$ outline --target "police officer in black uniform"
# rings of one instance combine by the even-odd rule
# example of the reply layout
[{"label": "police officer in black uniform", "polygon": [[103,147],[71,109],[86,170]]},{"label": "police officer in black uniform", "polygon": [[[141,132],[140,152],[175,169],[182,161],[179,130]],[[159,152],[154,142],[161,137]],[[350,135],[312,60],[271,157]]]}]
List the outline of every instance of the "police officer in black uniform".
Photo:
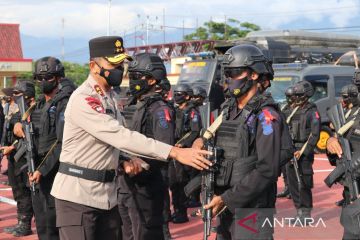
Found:
[{"label": "police officer in black uniform", "polygon": [[[118,195],[119,207],[119,211],[123,221],[122,232],[123,230],[123,239],[135,239],[139,240],[156,239],[169,239],[171,238],[168,226],[170,219],[170,202],[168,182],[168,163],[142,158],[151,167],[146,171],[144,171],[137,175],[132,177],[125,175],[120,178],[120,187]],[[137,100],[136,109],[130,125],[130,129],[137,131],[147,136],[172,145],[174,144],[175,124],[174,112],[163,99],[163,97],[159,91],[159,85],[162,81],[166,81],[166,69],[161,59],[158,55],[150,53],[142,53],[135,56],[135,59],[129,65],[129,76],[130,92]],[[161,91],[164,87],[160,85]]]},{"label": "police officer in black uniform", "polygon": [[[293,98],[295,97],[293,88],[291,87],[290,87],[286,89],[285,93],[286,99],[286,103],[281,109],[281,110],[285,117],[285,120],[290,116],[294,108],[295,99]],[[286,169],[286,165],[285,165],[281,167],[281,171],[282,173],[285,186],[283,191],[277,194],[278,199],[279,198],[283,198],[285,197],[290,199],[291,197],[288,185],[287,173]]]},{"label": "police officer in black uniform", "polygon": [[[355,178],[357,178],[357,183],[359,186],[360,170],[360,123],[359,119],[360,115],[359,114],[353,119],[355,122],[351,127],[343,136],[349,141],[351,149],[352,157],[350,166],[350,170]],[[331,164],[334,165],[342,164],[343,158],[342,160],[343,152],[342,147],[339,142],[336,136],[332,136],[327,141],[327,155]],[[341,176],[337,181],[344,186],[343,194],[344,200],[343,205],[342,203],[343,210],[348,207],[353,210],[353,216],[354,222],[359,221],[355,219],[358,214],[358,208],[351,207],[351,198],[350,194],[349,187],[344,180],[344,176]],[[357,222],[357,229],[353,224],[350,224],[350,222],[342,221],[342,216],[340,216],[342,226],[343,224],[344,230],[342,239],[360,239],[360,229]]]},{"label": "police officer in black uniform", "polygon": [[346,121],[352,119],[358,115],[359,111],[359,101],[358,96],[359,92],[357,86],[353,84],[351,84],[344,86],[341,90],[341,98],[344,109],[345,117]]},{"label": "police officer in black uniform", "polygon": [[[194,141],[199,135],[202,127],[201,122],[201,117],[192,100],[193,92],[192,88],[187,84],[178,84],[174,89],[174,100],[177,107],[176,112],[176,126],[175,137],[177,142],[176,146],[185,147],[191,147]],[[174,209],[174,213],[172,216],[172,223],[184,223],[189,221],[187,214],[187,198],[184,191],[184,187],[189,179],[189,175],[192,171],[192,169],[188,168],[181,164],[173,161],[169,166],[170,188],[172,192],[172,201]]]},{"label": "police officer in black uniform", "polygon": [[[10,233],[17,237],[30,235],[32,234],[31,225],[31,221],[33,216],[33,212],[31,196],[31,192],[28,185],[27,164],[25,157],[16,157],[16,151],[20,146],[20,144],[13,144],[16,140],[20,140],[13,133],[13,129],[15,124],[20,121],[21,115],[18,110],[15,114],[8,119],[9,123],[6,128],[7,133],[5,135],[4,144],[7,146],[2,148],[8,159],[8,176],[9,182],[12,188],[14,199],[17,203],[17,214],[18,222],[15,226],[11,226],[4,229],[4,232]],[[29,81],[18,81],[14,88],[6,88],[2,91],[11,97],[16,98],[23,95],[26,100],[26,108],[35,103],[35,88],[33,83]]]},{"label": "police officer in black uniform", "polygon": [[[252,45],[239,45],[229,49],[225,54],[223,63],[224,73],[228,80],[228,88],[231,98],[225,103],[223,111],[224,115],[223,121],[216,134],[216,147],[223,149],[222,163],[217,176],[217,182],[216,195],[209,204],[205,206],[206,210],[212,208],[213,216],[218,213],[226,207],[219,217],[220,224],[217,230],[217,239],[251,239],[255,238],[266,239],[272,239],[273,229],[259,227],[256,236],[249,231],[245,232],[238,232],[236,223],[244,212],[234,210],[241,208],[274,208],[276,199],[276,184],[280,169],[281,133],[282,121],[271,98],[266,97],[261,93],[270,85],[268,81],[272,79],[273,73],[271,65],[259,48]],[[194,143],[194,147],[200,147],[203,140],[199,139]],[[268,215],[261,212],[257,212],[258,220]]]},{"label": "police officer in black uniform", "polygon": [[[203,106],[205,100],[207,96],[206,90],[200,86],[196,86],[192,88],[193,92],[193,94],[191,100],[192,104],[195,106],[195,110],[200,117],[200,107]],[[200,207],[201,206],[200,199],[200,191],[196,191],[190,195],[188,200],[187,203],[187,207],[190,208]],[[195,169],[190,169],[189,172],[189,178],[191,179],[200,173]],[[191,214],[193,216],[197,214],[198,212],[196,211]]]},{"label": "police officer in black uniform", "polygon": [[[297,214],[295,220],[297,224],[300,224],[299,220],[306,225],[305,218],[310,218],[313,205],[312,193],[313,183],[313,170],[312,165],[314,161],[314,150],[319,138],[320,134],[321,123],[319,114],[316,105],[310,102],[309,99],[314,94],[314,90],[311,84],[306,81],[300,81],[293,86],[294,93],[296,97],[295,103],[295,107],[298,107],[297,111],[293,114],[289,124],[295,148],[294,157],[298,160],[299,170],[302,176],[301,179],[301,189],[299,193],[299,189],[294,168],[292,164],[288,164],[287,170],[290,192],[295,206],[297,210]],[[301,150],[306,143],[306,146],[301,156]]]},{"label": "police officer in black uniform", "polygon": [[206,100],[207,95],[206,90],[203,88],[199,86],[195,86],[194,88],[193,86],[193,92],[192,101],[196,107],[199,107],[203,105],[205,98]]},{"label": "police officer in black uniform", "polygon": [[[36,106],[31,114],[31,121],[34,127],[34,148],[36,171],[29,176],[30,182],[36,183],[36,194],[32,195],[33,206],[35,217],[37,232],[39,239],[59,239],[59,233],[56,225],[56,221],[54,197],[50,193],[55,176],[58,171],[62,140],[64,121],[64,112],[69,98],[75,87],[63,87],[61,82],[65,76],[63,64],[57,59],[53,57],[44,57],[35,62],[34,78],[40,86],[42,94],[37,101]],[[19,130],[18,136],[24,135],[21,124],[17,126]]]},{"label": "police officer in black uniform", "polygon": [[[344,86],[341,90],[341,102],[344,109],[345,118],[347,122],[356,119],[357,116],[359,112],[359,107],[358,90],[357,86],[353,84],[351,84]],[[338,206],[343,206],[345,203],[346,194],[349,194],[349,189],[346,187],[344,187],[343,195],[343,199],[336,202],[335,204]],[[336,165],[336,159],[329,157],[328,159],[330,160],[330,164],[334,166]]]}]

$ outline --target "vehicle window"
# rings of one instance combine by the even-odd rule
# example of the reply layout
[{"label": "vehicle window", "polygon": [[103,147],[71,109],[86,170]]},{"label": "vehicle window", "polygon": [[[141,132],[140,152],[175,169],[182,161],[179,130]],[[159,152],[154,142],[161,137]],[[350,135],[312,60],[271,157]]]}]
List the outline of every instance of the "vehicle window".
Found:
[{"label": "vehicle window", "polygon": [[285,95],[285,90],[294,83],[300,80],[298,76],[275,76],[272,82],[271,83],[271,87],[266,90],[269,91],[276,102],[281,103],[285,101],[286,100]]},{"label": "vehicle window", "polygon": [[335,95],[336,97],[340,97],[341,93],[340,95],[341,90],[344,86],[352,83],[352,76],[334,76],[335,90]]},{"label": "vehicle window", "polygon": [[328,91],[327,84],[329,77],[328,75],[309,75],[304,77],[304,80],[309,81],[312,85],[314,89],[314,94],[310,99],[311,102],[314,102],[320,99],[324,98],[328,96]]}]

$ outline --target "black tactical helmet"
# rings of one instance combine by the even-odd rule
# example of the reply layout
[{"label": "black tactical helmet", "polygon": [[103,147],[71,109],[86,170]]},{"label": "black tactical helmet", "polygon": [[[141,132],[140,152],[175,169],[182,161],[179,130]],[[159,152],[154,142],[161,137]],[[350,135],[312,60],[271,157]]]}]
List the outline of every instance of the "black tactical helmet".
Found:
[{"label": "black tactical helmet", "polygon": [[34,83],[25,80],[23,81],[17,81],[17,82],[14,87],[10,88],[4,88],[2,91],[8,96],[12,96],[15,94],[19,93],[23,93],[27,98],[31,98],[35,97],[35,88]]},{"label": "black tactical helmet", "polygon": [[287,97],[291,97],[295,95],[294,91],[293,86],[288,87],[285,91],[285,96]]},{"label": "black tactical helmet", "polygon": [[178,84],[174,89],[174,93],[185,93],[190,96],[193,96],[193,91],[191,87],[187,84]]},{"label": "black tactical helmet", "polygon": [[360,69],[355,69],[355,71],[353,77],[353,84],[355,84],[359,89],[360,87]]},{"label": "black tactical helmet", "polygon": [[51,78],[55,76],[63,77],[65,76],[64,72],[64,68],[60,60],[56,58],[52,57],[44,57],[42,58],[41,58],[35,62],[35,69],[33,74],[34,78],[35,79],[39,80]]},{"label": "black tactical helmet", "polygon": [[199,86],[195,86],[197,87],[193,87],[193,97],[202,97],[204,100],[207,96],[206,90]]},{"label": "black tactical helmet", "polygon": [[163,91],[168,92],[170,91],[171,87],[170,81],[166,78],[165,78],[161,80],[160,81],[158,84],[158,85]]},{"label": "black tactical helmet", "polygon": [[314,90],[312,84],[307,81],[302,81],[298,82],[293,86],[294,94],[298,96],[304,96],[308,98],[312,97],[314,93]]},{"label": "black tactical helmet", "polygon": [[357,105],[358,101],[358,94],[359,92],[357,86],[353,84],[349,84],[345,86],[341,89],[341,95],[344,102],[346,104],[352,103],[353,105]]},{"label": "black tactical helmet", "polygon": [[291,87],[288,87],[285,91],[286,100],[288,104],[292,104],[295,100],[296,96],[295,98],[295,94],[293,86],[289,86]]},{"label": "black tactical helmet", "polygon": [[[166,69],[161,58],[156,54],[152,53],[142,53],[135,55],[135,56],[133,61],[129,63],[128,72],[129,70],[129,76],[132,74],[136,73],[140,73],[144,75],[153,77],[158,82],[159,82],[164,79],[167,79],[167,74]],[[139,79],[141,78],[136,78]]]},{"label": "black tactical helmet", "polygon": [[270,81],[273,79],[274,72],[272,67],[272,63],[266,58],[261,50],[257,47],[253,45],[244,44],[242,45],[235,46],[231,48],[225,53],[223,62],[222,63],[225,73],[230,70],[236,68],[249,68],[259,74],[264,74],[268,75]]},{"label": "black tactical helmet", "polygon": [[174,89],[174,100],[176,104],[181,104],[185,102],[190,101],[192,96],[193,96],[193,91],[191,87],[187,84],[178,84]]}]

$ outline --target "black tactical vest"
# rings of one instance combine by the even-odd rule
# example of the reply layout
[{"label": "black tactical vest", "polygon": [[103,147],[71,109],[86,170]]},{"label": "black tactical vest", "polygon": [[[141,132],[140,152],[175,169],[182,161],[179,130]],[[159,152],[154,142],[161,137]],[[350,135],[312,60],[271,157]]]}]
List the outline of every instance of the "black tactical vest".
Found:
[{"label": "black tactical vest", "polygon": [[191,131],[190,120],[190,115],[192,111],[195,107],[192,103],[189,103],[189,104],[186,108],[182,110],[178,109],[176,111],[176,128],[175,133],[177,141],[178,140],[182,138],[185,134]]},{"label": "black tactical vest", "polygon": [[309,103],[302,109],[298,109],[296,113],[293,116],[291,120],[290,125],[291,133],[293,141],[299,143],[305,143],[308,139],[309,136],[311,132],[311,127],[307,125],[307,115],[310,110],[314,110],[317,107],[313,104]]},{"label": "black tactical vest", "polygon": [[130,125],[132,130],[137,131],[147,136],[148,137],[153,138],[154,136],[152,123],[153,121],[153,117],[149,111],[150,106],[153,104],[159,104],[164,103],[162,104],[166,105],[163,101],[160,95],[154,95],[150,97],[148,97],[135,106],[137,107],[136,108],[132,117],[131,123]]},{"label": "black tactical vest", "polygon": [[235,119],[231,120],[229,114],[231,107],[226,107],[224,110],[224,116],[223,121],[216,133],[216,146],[222,149],[223,155],[220,162],[221,164],[219,171],[216,178],[216,185],[219,187],[230,187],[234,185],[234,183],[238,182],[249,172],[255,168],[257,158],[256,153],[256,147],[255,143],[257,118],[257,110],[245,107]]},{"label": "black tactical vest", "polygon": [[51,147],[57,140],[56,124],[58,111],[57,108],[60,107],[61,102],[66,99],[69,98],[72,92],[68,91],[62,91],[60,90],[53,98],[46,102],[45,103],[45,98],[37,104],[38,105],[32,114],[32,120],[36,130],[35,137],[38,141],[38,146],[37,150],[39,155],[45,155],[49,151]]}]

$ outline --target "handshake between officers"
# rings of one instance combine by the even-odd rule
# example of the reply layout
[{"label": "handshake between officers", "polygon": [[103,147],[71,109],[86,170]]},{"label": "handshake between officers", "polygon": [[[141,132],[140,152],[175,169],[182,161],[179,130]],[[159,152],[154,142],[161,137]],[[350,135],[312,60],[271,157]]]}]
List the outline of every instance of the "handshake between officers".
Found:
[{"label": "handshake between officers", "polygon": [[[124,119],[117,105],[117,95],[112,87],[118,87],[121,83],[124,71],[124,62],[133,60],[125,52],[122,38],[113,36],[95,38],[89,41],[90,55],[89,66],[91,70],[86,81],[74,91],[70,98],[64,115],[65,119],[62,150],[60,157],[59,170],[55,178],[51,193],[55,198],[57,225],[61,239],[121,239],[121,232],[120,228],[121,222],[118,212],[118,202],[117,198],[118,186],[115,180],[119,168],[125,173],[131,175],[139,173],[147,164],[134,156],[166,162],[171,158],[200,170],[208,168],[211,164],[204,156],[211,153],[204,150],[174,147],[168,144],[146,137],[138,132],[127,129],[124,125]],[[119,159],[121,163],[119,167]]]}]

